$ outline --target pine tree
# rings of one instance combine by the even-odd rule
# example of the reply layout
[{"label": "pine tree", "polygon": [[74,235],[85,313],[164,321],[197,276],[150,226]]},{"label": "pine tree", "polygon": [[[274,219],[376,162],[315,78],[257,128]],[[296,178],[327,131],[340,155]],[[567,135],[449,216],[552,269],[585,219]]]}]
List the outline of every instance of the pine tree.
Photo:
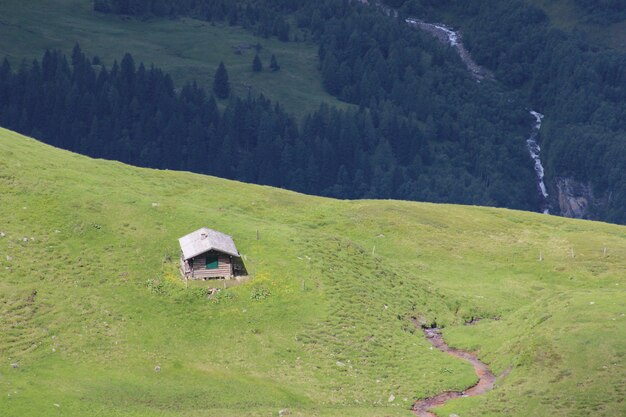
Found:
[{"label": "pine tree", "polygon": [[110,13],[111,11],[111,7],[108,0],[94,0],[94,11],[96,11],[106,13]]},{"label": "pine tree", "polygon": [[152,6],[152,10],[151,10],[153,14],[160,17],[165,16],[168,14],[168,6],[166,5],[164,0],[154,0]]},{"label": "pine tree", "polygon": [[213,90],[217,97],[223,99],[227,98],[230,94],[230,85],[227,71],[223,62],[220,62],[219,66],[214,77]]},{"label": "pine tree", "polygon": [[280,70],[280,67],[275,56],[275,55],[272,54],[271,58],[270,67],[271,71],[274,72]]},{"label": "pine tree", "polygon": [[254,72],[261,72],[263,67],[262,64],[262,63],[258,54],[256,54],[253,61],[252,68]]}]

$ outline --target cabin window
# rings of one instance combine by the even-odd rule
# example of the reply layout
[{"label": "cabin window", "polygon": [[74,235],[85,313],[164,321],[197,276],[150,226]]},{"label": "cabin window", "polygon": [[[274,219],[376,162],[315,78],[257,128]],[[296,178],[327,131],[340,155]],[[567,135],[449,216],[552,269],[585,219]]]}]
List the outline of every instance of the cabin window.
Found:
[{"label": "cabin window", "polygon": [[205,268],[208,269],[217,269],[218,267],[218,256],[216,255],[207,255],[206,257],[206,261]]}]

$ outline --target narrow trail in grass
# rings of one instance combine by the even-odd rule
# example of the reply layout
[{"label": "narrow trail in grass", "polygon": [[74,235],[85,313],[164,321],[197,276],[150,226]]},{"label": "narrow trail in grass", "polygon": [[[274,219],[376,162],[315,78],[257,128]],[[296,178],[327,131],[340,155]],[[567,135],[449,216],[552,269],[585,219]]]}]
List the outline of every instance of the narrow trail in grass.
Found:
[{"label": "narrow trail in grass", "polygon": [[[477,396],[493,389],[496,379],[495,375],[490,371],[487,365],[479,360],[474,354],[449,347],[444,340],[440,329],[436,328],[423,328],[424,335],[431,344],[439,350],[461,359],[468,361],[472,364],[479,379],[478,383],[461,392],[455,391],[445,391],[435,396],[428,398],[416,401],[411,410],[419,417],[438,417],[433,413],[429,411],[433,408],[440,406],[453,399],[463,397]],[[419,328],[419,324],[415,321],[415,325]]]}]

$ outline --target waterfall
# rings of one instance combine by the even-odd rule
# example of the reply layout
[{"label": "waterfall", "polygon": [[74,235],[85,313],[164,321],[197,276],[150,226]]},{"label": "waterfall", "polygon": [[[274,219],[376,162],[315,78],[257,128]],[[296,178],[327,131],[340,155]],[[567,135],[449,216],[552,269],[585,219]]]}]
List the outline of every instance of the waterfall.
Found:
[{"label": "waterfall", "polygon": [[539,143],[538,144],[539,133],[544,115],[531,109],[530,113],[535,119],[535,123],[531,134],[527,141],[527,146],[530,155],[534,162],[534,167],[537,179],[537,185],[542,201],[542,210],[544,214],[549,214],[549,208],[547,202],[548,195],[544,181],[544,169],[540,157],[540,153],[541,149]]},{"label": "waterfall", "polygon": [[[447,42],[451,47],[455,49],[470,72],[478,82],[484,79],[496,81],[493,73],[477,64],[473,59],[469,52],[464,46],[461,39],[461,35],[445,25],[425,22],[419,19],[409,17],[404,20],[405,23],[412,27],[418,28],[430,33],[443,42]],[[549,207],[547,199],[548,195],[544,180],[544,169],[540,157],[539,133],[544,115],[531,109],[530,114],[536,119],[530,136],[527,140],[527,147],[530,155],[534,162],[534,166],[536,177],[537,188],[541,199],[541,211],[545,214],[549,214]],[[379,8],[388,16],[397,17],[399,12],[392,8],[386,6],[376,1],[372,1],[372,4]],[[369,0],[357,0],[365,4],[370,4]]]},{"label": "waterfall", "polygon": [[479,82],[484,79],[495,80],[494,76],[491,72],[477,64],[473,59],[469,52],[462,43],[461,34],[442,24],[429,23],[415,18],[406,18],[404,22],[410,26],[418,28],[431,34],[443,42],[448,43],[451,47],[455,49],[461,59],[475,79]]},{"label": "waterfall", "polygon": [[405,22],[413,26],[418,26],[429,27],[442,32],[447,36],[450,46],[457,46],[459,43],[459,35],[455,32],[449,28],[443,25],[437,24],[427,23],[414,18],[406,18]]},{"label": "waterfall", "polygon": [[[472,74],[479,82],[484,78],[496,80],[492,73],[476,64],[469,53],[465,48],[461,40],[459,33],[444,25],[425,22],[415,18],[406,18],[405,23],[413,27],[419,28],[434,35],[443,42],[447,42],[451,47],[455,48],[460,57]],[[544,180],[544,169],[540,157],[539,133],[544,115],[531,109],[530,114],[536,119],[530,136],[527,140],[527,147],[531,157],[533,159],[537,186],[541,201],[541,211],[545,214],[549,214],[549,208],[547,200],[548,195]]]}]

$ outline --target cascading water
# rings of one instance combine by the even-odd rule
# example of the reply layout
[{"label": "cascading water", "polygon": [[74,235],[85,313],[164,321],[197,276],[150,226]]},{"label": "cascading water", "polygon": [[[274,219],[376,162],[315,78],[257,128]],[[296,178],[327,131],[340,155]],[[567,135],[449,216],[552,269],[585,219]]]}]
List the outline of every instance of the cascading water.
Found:
[{"label": "cascading water", "polygon": [[544,181],[544,169],[540,157],[540,153],[541,149],[539,143],[538,144],[539,133],[544,115],[531,109],[530,114],[536,119],[531,135],[527,140],[527,145],[530,155],[534,162],[534,167],[537,179],[537,186],[542,202],[542,210],[544,214],[549,214],[549,208],[547,202],[548,195]]},{"label": "cascading water", "polygon": [[455,46],[458,45],[459,36],[457,33],[443,25],[428,23],[412,18],[408,18],[404,21],[410,25],[418,26],[422,25],[426,27],[430,27],[434,29],[442,32],[446,35],[451,46]]},{"label": "cascading water", "polygon": [[478,82],[484,79],[494,80],[495,78],[491,72],[477,64],[463,44],[459,33],[444,25],[425,22],[415,18],[406,18],[404,22],[413,27],[416,27],[432,34],[443,42],[447,42],[452,48],[454,48],[471,73]]},{"label": "cascading water", "polygon": [[[443,42],[447,42],[450,46],[456,50],[460,57],[474,77],[479,82],[484,79],[495,80],[495,76],[488,70],[475,63],[469,52],[464,46],[461,39],[461,35],[445,25],[430,23],[414,18],[407,18],[403,21],[410,26],[415,27],[430,33]],[[544,169],[540,158],[539,133],[544,115],[531,109],[530,113],[536,120],[531,134],[527,141],[527,147],[535,165],[534,167],[537,180],[537,186],[541,201],[541,211],[545,214],[549,214],[549,208],[547,199],[548,195],[544,180]],[[399,11],[384,5],[376,1],[358,0],[365,4],[373,4],[381,10],[388,16],[397,17]]]},{"label": "cascading water", "polygon": [[[474,77],[479,81],[485,78],[494,79],[493,74],[476,64],[469,53],[465,48],[458,33],[449,28],[444,25],[429,23],[413,18],[408,18],[404,20],[408,25],[422,29],[432,34],[455,49]],[[541,149],[538,142],[539,137],[539,133],[544,115],[531,109],[530,113],[535,119],[535,123],[531,134],[527,141],[527,147],[535,165],[534,167],[536,175],[537,186],[541,201],[541,211],[545,214],[549,214],[549,208],[547,200],[548,195],[544,180],[544,169],[540,157],[540,153]]]}]

